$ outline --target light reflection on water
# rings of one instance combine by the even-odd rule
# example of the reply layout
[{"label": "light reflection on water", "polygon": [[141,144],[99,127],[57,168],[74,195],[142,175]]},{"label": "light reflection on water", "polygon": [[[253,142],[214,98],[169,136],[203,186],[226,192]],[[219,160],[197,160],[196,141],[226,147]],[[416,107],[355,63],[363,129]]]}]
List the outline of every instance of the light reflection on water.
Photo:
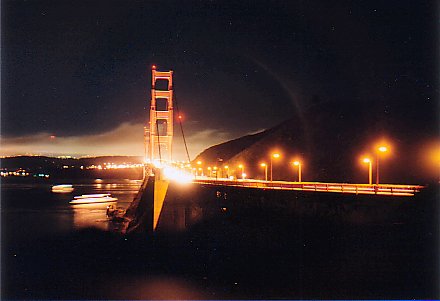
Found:
[{"label": "light reflection on water", "polygon": [[81,204],[72,205],[73,215],[73,227],[78,230],[84,228],[97,228],[100,230],[109,231],[109,224],[106,215],[107,206],[111,204],[116,206],[117,202],[105,202],[107,203]]},{"label": "light reflection on water", "polygon": [[[92,189],[80,194],[110,193],[114,197],[118,199],[116,202],[95,203],[89,204],[80,204],[70,205],[73,213],[73,226],[75,230],[86,228],[95,228],[106,231],[113,229],[110,224],[106,216],[107,206],[112,205],[117,208],[126,209],[134,197],[138,190],[140,185],[140,181],[126,181],[122,183],[107,182],[104,180],[99,179],[96,183],[92,184]],[[75,195],[80,195],[79,193],[75,193]]]},{"label": "light reflection on water", "polygon": [[[5,237],[14,240],[24,240],[42,238],[91,227],[106,231],[113,230],[106,216],[107,205],[111,204],[118,208],[126,209],[134,198],[141,184],[140,180],[100,180],[98,184],[95,180],[86,181],[79,183],[72,183],[75,190],[71,193],[53,193],[51,189],[52,185],[57,183],[2,183],[2,204],[1,211]],[[95,194],[98,193],[109,193],[118,200],[117,202],[73,205],[68,203],[76,196],[86,194]]]}]

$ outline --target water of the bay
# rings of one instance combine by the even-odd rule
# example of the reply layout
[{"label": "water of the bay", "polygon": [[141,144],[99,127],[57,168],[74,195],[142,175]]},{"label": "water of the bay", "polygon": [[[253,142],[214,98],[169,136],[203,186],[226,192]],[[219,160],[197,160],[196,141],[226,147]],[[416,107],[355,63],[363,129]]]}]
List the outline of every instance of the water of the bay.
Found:
[{"label": "water of the bay", "polygon": [[[73,231],[91,227],[106,231],[112,230],[112,225],[107,218],[106,213],[107,206],[111,204],[122,209],[126,209],[139,189],[141,181],[125,179],[117,180],[113,179],[109,180],[95,179],[73,183],[74,191],[70,193],[55,193],[51,191],[52,183],[45,182],[39,183],[32,182],[24,183],[2,183],[2,210],[3,240],[14,242],[39,238],[46,238],[52,235],[66,234]],[[116,202],[110,203],[82,204],[74,205],[68,204],[74,197],[84,194],[100,194],[109,193],[118,199]],[[73,182],[65,179],[61,184]]]},{"label": "water of the bay", "polygon": [[[107,204],[70,205],[69,201],[75,196],[84,194],[109,193],[118,199],[114,207],[127,208],[137,192],[141,182],[137,180],[96,180],[2,183],[2,298],[9,299],[277,299],[329,298],[334,299],[360,298],[387,299],[438,298],[437,223],[433,217],[438,210],[421,210],[416,224],[388,224],[350,226],[323,222],[314,218],[297,220],[285,212],[232,208],[179,234],[149,237],[144,234],[140,236],[124,236],[118,233],[118,227],[106,218]],[[51,191],[52,184],[72,183],[75,190],[69,194],[56,194]],[[436,195],[428,194],[428,198],[435,199]]]}]

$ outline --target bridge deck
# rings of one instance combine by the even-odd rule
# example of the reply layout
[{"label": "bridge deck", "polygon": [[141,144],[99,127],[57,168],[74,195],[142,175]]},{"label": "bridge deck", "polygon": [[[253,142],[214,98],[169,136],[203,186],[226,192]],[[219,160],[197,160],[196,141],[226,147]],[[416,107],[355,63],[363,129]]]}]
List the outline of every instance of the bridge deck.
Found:
[{"label": "bridge deck", "polygon": [[340,193],[365,194],[371,194],[397,196],[412,196],[423,188],[423,186],[417,185],[380,184],[379,185],[371,184],[330,183],[316,182],[299,182],[277,181],[268,181],[245,179],[232,180],[221,178],[223,179],[215,179],[207,177],[198,177],[192,181],[192,183],[225,186],[230,186],[245,187],[263,189],[297,190],[302,191],[314,191]]}]

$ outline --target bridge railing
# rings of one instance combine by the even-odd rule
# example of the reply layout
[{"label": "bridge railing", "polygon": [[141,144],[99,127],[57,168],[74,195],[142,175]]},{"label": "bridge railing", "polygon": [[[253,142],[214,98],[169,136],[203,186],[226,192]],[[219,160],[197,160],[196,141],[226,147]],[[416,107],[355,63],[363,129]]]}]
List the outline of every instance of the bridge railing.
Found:
[{"label": "bridge railing", "polygon": [[246,187],[264,189],[296,190],[305,191],[328,192],[342,193],[363,194],[389,195],[400,196],[412,196],[421,190],[424,186],[416,185],[382,184],[377,185],[363,184],[337,183],[307,182],[268,181],[254,180],[240,180],[218,179],[213,179],[206,177],[202,178],[192,180],[195,183],[213,185]]}]

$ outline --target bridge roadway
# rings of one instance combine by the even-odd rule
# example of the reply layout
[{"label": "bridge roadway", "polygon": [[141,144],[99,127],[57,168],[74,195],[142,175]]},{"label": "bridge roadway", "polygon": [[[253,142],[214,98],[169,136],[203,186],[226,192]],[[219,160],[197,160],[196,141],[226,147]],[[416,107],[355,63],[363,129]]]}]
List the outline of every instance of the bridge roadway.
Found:
[{"label": "bridge roadway", "polygon": [[193,179],[192,183],[212,185],[227,186],[246,187],[250,188],[267,189],[292,190],[306,191],[327,192],[340,193],[363,194],[399,196],[413,196],[425,187],[418,185],[384,184],[371,184],[332,183],[316,182],[299,182],[277,181],[270,181],[247,179],[230,180],[225,178],[218,178],[218,179],[202,176],[197,176],[197,178]]}]

